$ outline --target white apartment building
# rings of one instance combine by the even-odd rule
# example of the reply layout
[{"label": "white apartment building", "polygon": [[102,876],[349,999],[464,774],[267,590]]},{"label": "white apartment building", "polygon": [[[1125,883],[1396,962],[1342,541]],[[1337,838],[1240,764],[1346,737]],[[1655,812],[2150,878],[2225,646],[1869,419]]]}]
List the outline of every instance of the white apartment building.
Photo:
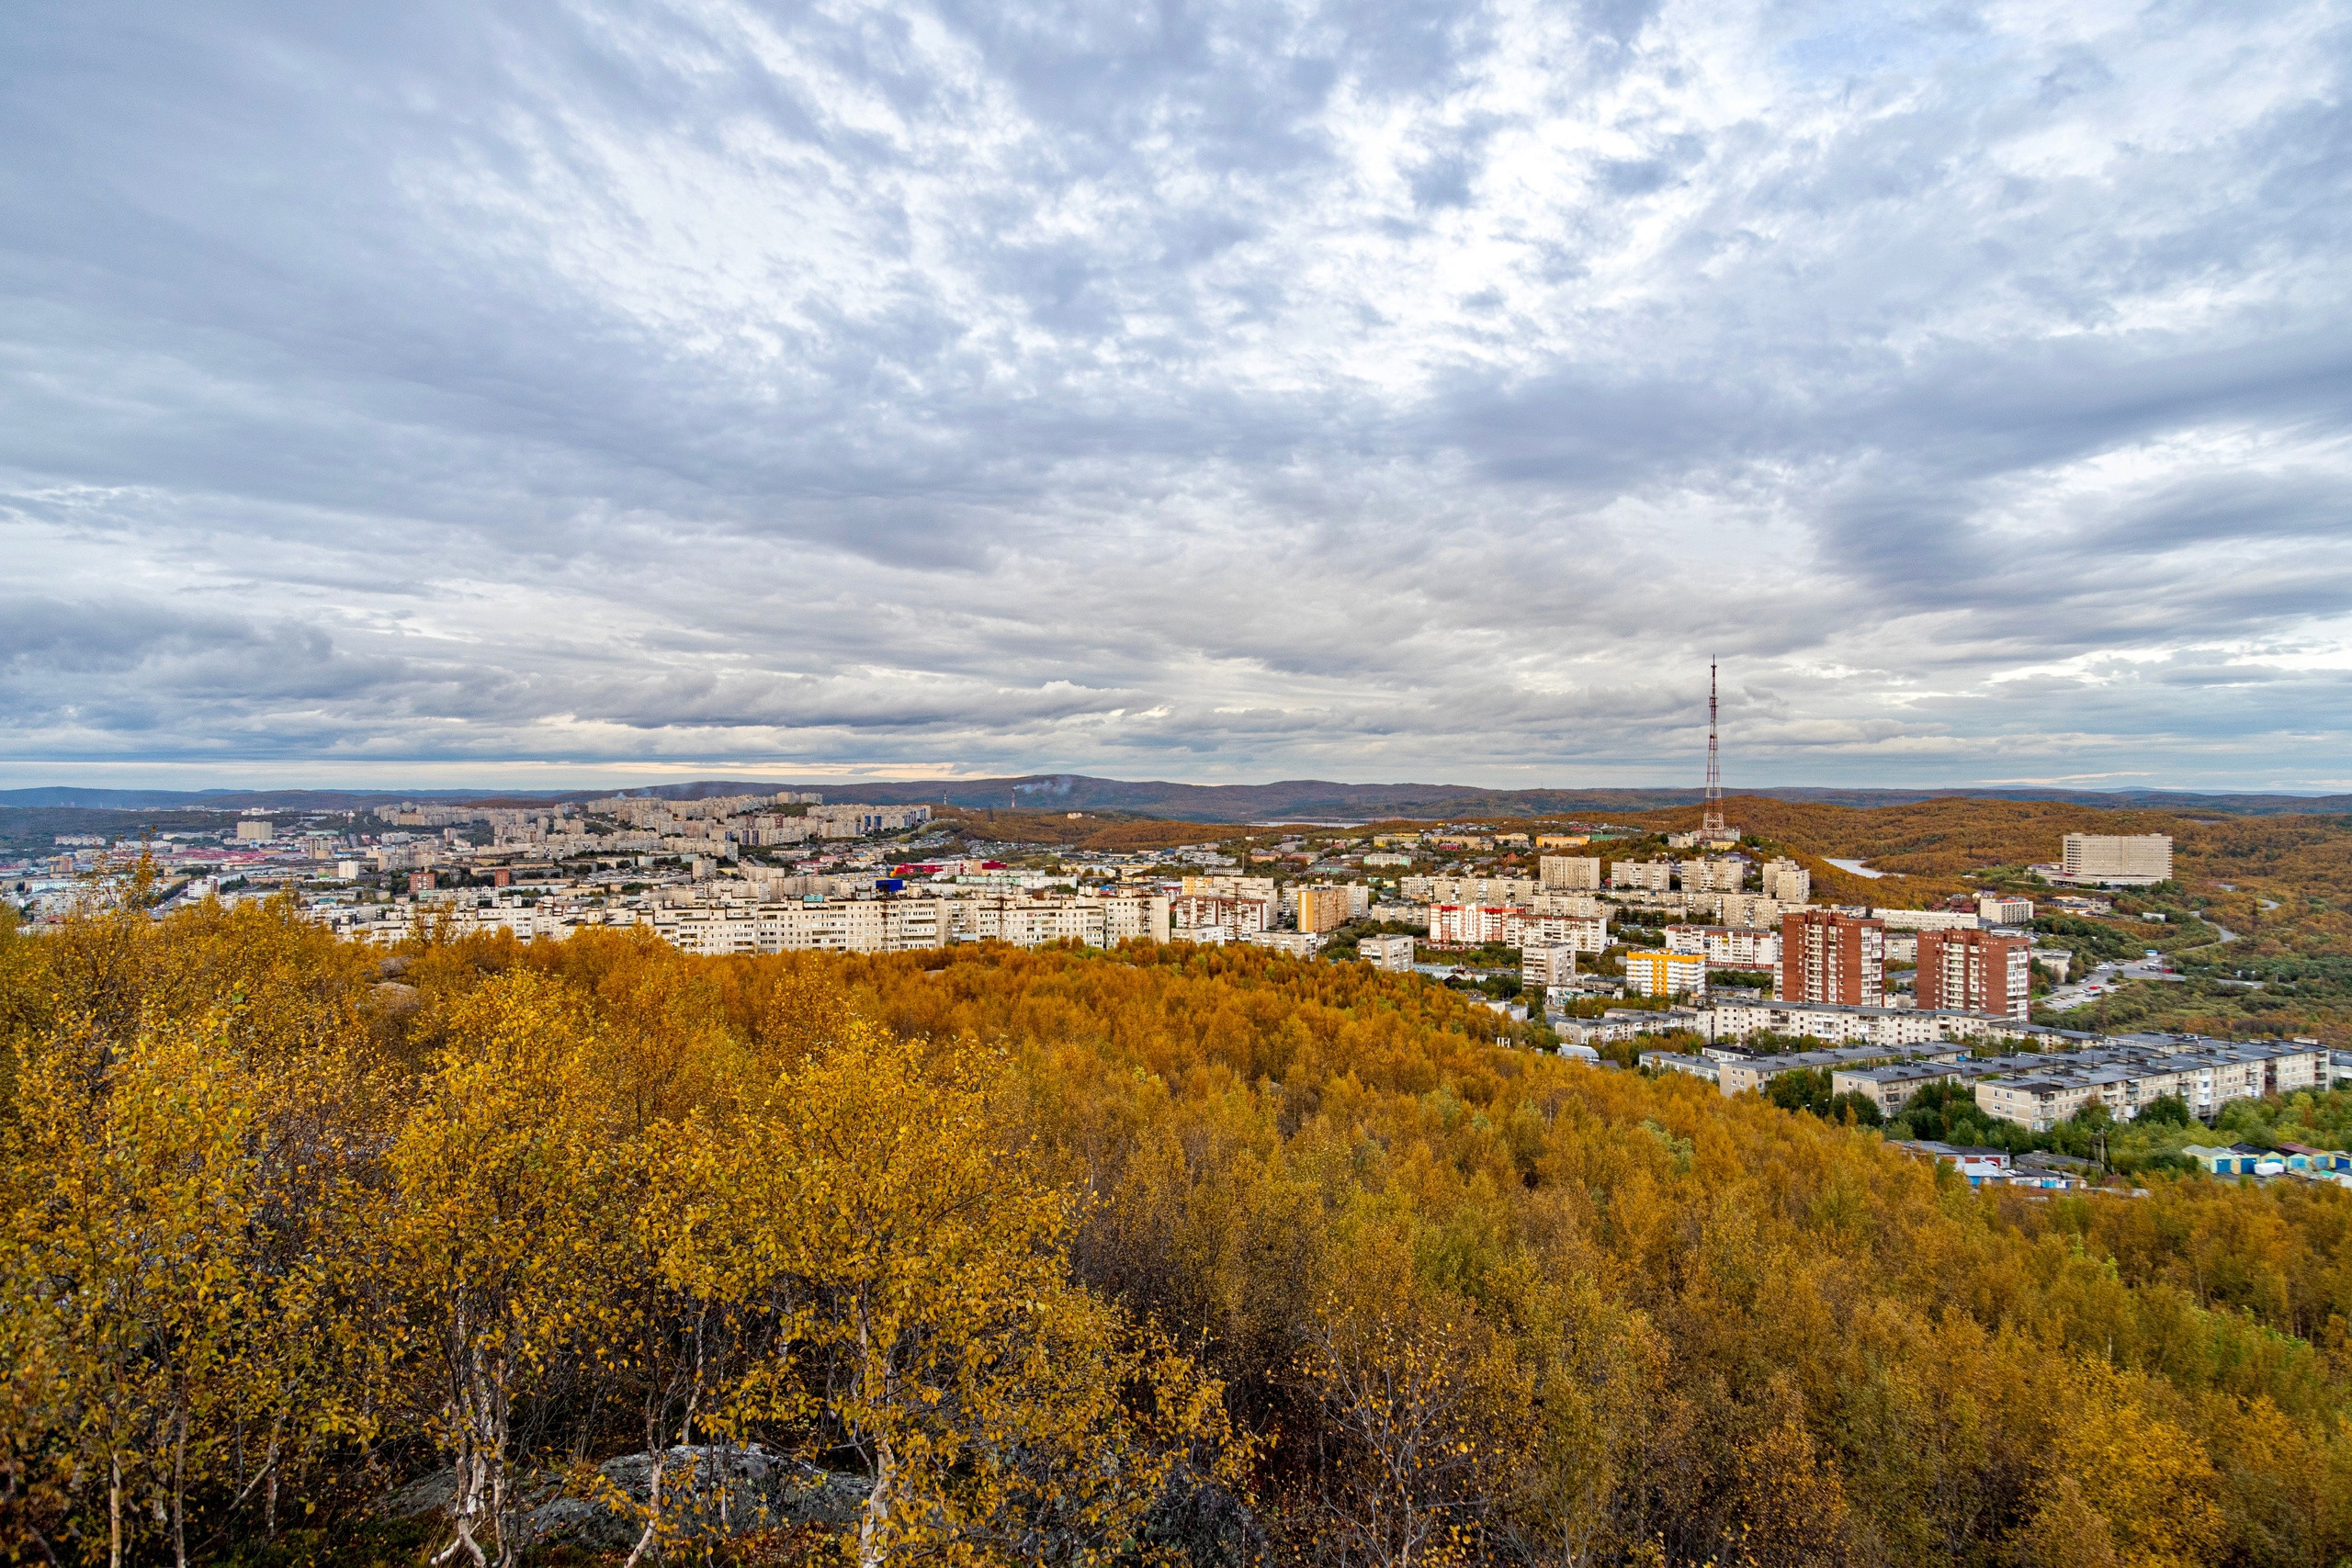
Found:
[{"label": "white apartment building", "polygon": [[811,951],[876,953],[937,948],[946,944],[946,899],[860,899],[793,903],[666,907],[655,909],[649,919],[656,934],[683,951],[706,955]]},{"label": "white apartment building", "polygon": [[1270,949],[1288,956],[1298,958],[1312,958],[1325,940],[1319,931],[1262,931],[1250,934],[1242,939],[1248,944]]},{"label": "white apartment building", "polygon": [[1983,923],[1977,912],[1942,909],[1922,909],[1873,908],[1869,918],[1879,921],[1890,931],[1947,931],[1981,929]]},{"label": "white apartment building", "polygon": [[1547,914],[1510,909],[1504,914],[1500,941],[1506,945],[1522,947],[1558,946],[1591,954],[1599,954],[1609,946],[1608,923],[1604,918]]},{"label": "white apartment building", "polygon": [[1539,879],[1543,888],[1573,891],[1598,891],[1601,886],[1601,860],[1598,857],[1545,855],[1539,859]]},{"label": "white apartment building", "polygon": [[1382,935],[1359,940],[1356,949],[1359,957],[1378,970],[1394,973],[1410,973],[1413,967],[1417,940],[1409,935]]},{"label": "white apartment building", "polygon": [[2121,836],[2067,833],[2063,840],[2062,870],[2068,880],[2119,886],[2143,886],[2170,880],[2173,874],[2173,840],[2169,835],[2138,835]]},{"label": "white apartment building", "polygon": [[1702,955],[1710,965],[1753,970],[1771,969],[1777,965],[1780,954],[1780,934],[1775,931],[1714,926],[1671,925],[1665,929],[1665,945],[1668,951]]},{"label": "white apartment building", "polygon": [[1829,1042],[1878,1046],[1913,1046],[1940,1042],[2022,1037],[2025,1032],[2014,1020],[2001,1015],[1834,1004],[1762,1000],[1718,1003],[1706,1010],[1703,1032],[1710,1041],[1739,1041],[1762,1031],[1786,1037],[1809,1036]]},{"label": "white apartment building", "polygon": [[2034,919],[2034,904],[2029,899],[2002,895],[1984,894],[1977,898],[1977,912],[1980,922],[1988,927],[2026,925]]},{"label": "white apartment building", "polygon": [[1535,879],[1506,878],[1408,877],[1399,879],[1399,892],[1408,902],[1418,902],[1527,907],[1540,889]]},{"label": "white apartment building", "polygon": [[996,940],[1028,948],[1072,939],[1089,946],[1113,946],[1125,940],[1170,941],[1172,935],[1167,897],[1114,897],[1058,898],[1009,897],[948,899],[951,940],[961,942]]},{"label": "white apartment building", "polygon": [[1662,861],[1640,863],[1619,861],[1611,865],[1609,874],[1610,887],[1615,890],[1665,892],[1670,891],[1674,863]]}]

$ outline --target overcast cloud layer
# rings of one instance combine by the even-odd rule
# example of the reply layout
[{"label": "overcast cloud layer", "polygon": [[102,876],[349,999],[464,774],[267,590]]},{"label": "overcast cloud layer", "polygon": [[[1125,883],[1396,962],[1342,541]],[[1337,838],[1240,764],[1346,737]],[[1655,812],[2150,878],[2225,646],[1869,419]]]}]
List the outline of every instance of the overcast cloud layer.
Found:
[{"label": "overcast cloud layer", "polygon": [[1730,783],[2050,782],[2203,786],[2352,786],[2352,5],[1509,3],[518,6],[20,6],[0,58],[0,761],[6,782],[461,783],[771,772],[1083,771],[1127,777],[1419,779],[1513,785],[1696,781],[1709,654],[1722,655]]}]

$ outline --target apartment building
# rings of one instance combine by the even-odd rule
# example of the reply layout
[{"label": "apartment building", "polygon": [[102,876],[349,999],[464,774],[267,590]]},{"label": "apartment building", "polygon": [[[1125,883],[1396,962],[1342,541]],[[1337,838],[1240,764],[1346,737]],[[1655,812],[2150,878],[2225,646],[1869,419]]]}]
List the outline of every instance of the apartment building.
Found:
[{"label": "apartment building", "polygon": [[1071,898],[995,897],[945,900],[951,914],[950,939],[956,941],[997,940],[1026,948],[1071,939],[1091,946],[1112,946],[1128,939],[1166,942],[1172,938],[1169,899],[1163,897],[1112,896]]},{"label": "apartment building", "polygon": [[1601,860],[1598,857],[1544,855],[1539,859],[1539,879],[1543,888],[1572,891],[1598,891],[1601,886]]},{"label": "apartment building", "polygon": [[1303,932],[1318,933],[1340,927],[1368,906],[1368,891],[1360,885],[1325,885],[1296,887],[1296,928]]},{"label": "apartment building", "polygon": [[2066,1054],[1993,1059],[1981,1064],[1975,1099],[1984,1111],[2042,1132],[2098,1100],[2116,1120],[2131,1121],[2157,1098],[2177,1095],[2193,1113],[2208,1121],[2231,1100],[2329,1089],[2332,1072],[2326,1049],[2314,1042],[2232,1042],[2189,1037],[2152,1040],[2128,1038],[2115,1043]]},{"label": "apartment building", "polygon": [[1597,916],[1552,915],[1531,911],[1507,910],[1500,939],[1506,945],[1521,947],[1562,946],[1590,954],[1600,954],[1609,944],[1607,919]]},{"label": "apartment building", "polygon": [[1674,866],[1670,862],[1642,862],[1619,861],[1611,865],[1609,872],[1610,886],[1612,890],[1662,892],[1670,891]]},{"label": "apartment building", "polygon": [[1956,1061],[1959,1052],[1931,1047],[1891,1047],[1867,1045],[1802,1052],[1757,1055],[1710,1047],[1702,1055],[1716,1064],[1718,1087],[1726,1097],[1763,1088],[1784,1072],[1804,1068],[1829,1071],[1834,1084],[1838,1071],[1885,1064],[1889,1056],[1934,1062]]},{"label": "apartment building", "polygon": [[1873,908],[1869,914],[1890,931],[1901,930],[1913,931],[1977,930],[1983,925],[1980,918],[1974,910],[1928,909]]},{"label": "apartment building", "polygon": [[1711,1041],[1734,1042],[1765,1032],[1782,1037],[1805,1037],[1884,1047],[1924,1046],[1934,1043],[2024,1038],[2037,1032],[2007,1015],[1759,1000],[1756,1002],[1717,1002],[1707,1010],[1705,1032]]},{"label": "apartment building", "polygon": [[816,824],[820,838],[830,839],[862,837],[874,833],[900,830],[925,823],[932,818],[929,806],[880,806],[843,804],[810,807],[806,818]]},{"label": "apartment building", "polygon": [[1524,989],[1545,989],[1571,985],[1576,974],[1577,947],[1562,944],[1522,945],[1521,981]]},{"label": "apartment building", "polygon": [[1665,929],[1665,947],[1671,952],[1701,954],[1712,966],[1754,970],[1772,970],[1779,964],[1781,937],[1775,931],[1736,927],[1672,925]]},{"label": "apartment building", "polygon": [[2025,939],[1976,930],[1927,931],[1917,932],[1916,996],[1918,1008],[2004,1013],[2024,1023],[2030,1017],[2030,946]]},{"label": "apartment building", "polygon": [[1507,942],[1506,922],[1523,914],[1522,910],[1500,906],[1467,904],[1431,904],[1429,910],[1429,941],[1437,944],[1474,946]]},{"label": "apartment building", "polygon": [[2062,871],[2067,880],[2112,886],[2143,886],[2170,880],[2173,874],[2173,840],[2169,835],[2104,835],[2068,833],[2063,839]]},{"label": "apartment building", "polygon": [[1408,973],[1412,970],[1416,950],[1416,939],[1408,935],[1382,935],[1359,940],[1356,950],[1358,957],[1378,970],[1394,973]]},{"label": "apartment building", "polygon": [[1786,1002],[1822,1002],[1869,1008],[1880,1007],[1883,998],[1883,925],[1876,919],[1861,919],[1831,910],[1811,909],[1783,913],[1781,923],[1780,959],[1775,989],[1776,999]]},{"label": "apartment building", "polygon": [[1703,893],[1688,896],[1684,912],[1726,927],[1777,931],[1781,917],[1790,908],[1781,900],[1765,895],[1743,893],[1717,894]]},{"label": "apartment building", "polygon": [[1541,887],[1536,879],[1509,878],[1407,877],[1399,879],[1399,892],[1409,902],[1528,907]]},{"label": "apartment building", "polygon": [[1253,900],[1275,908],[1279,907],[1281,897],[1273,877],[1205,874],[1186,874],[1182,879],[1182,890],[1185,896],[1201,896]]},{"label": "apartment building", "polygon": [[1623,956],[1626,992],[1650,997],[1702,996],[1706,987],[1707,965],[1703,955],[1661,951],[1631,951]]},{"label": "apartment building", "polygon": [[847,899],[776,904],[663,907],[653,911],[649,920],[657,936],[684,951],[705,955],[811,951],[868,953],[909,951],[945,946],[948,939],[947,899]]},{"label": "apartment building", "polygon": [[1962,1082],[1962,1075],[1956,1064],[1909,1061],[1900,1064],[1836,1069],[1831,1075],[1832,1094],[1859,1093],[1872,1102],[1883,1116],[1893,1117],[1914,1094],[1932,1084]]},{"label": "apartment building", "polygon": [[1190,932],[1207,928],[1222,928],[1237,937],[1272,929],[1274,904],[1251,898],[1226,896],[1189,894],[1168,899],[1171,931],[1181,939]]},{"label": "apartment building", "polygon": [[1798,862],[1781,856],[1766,863],[1760,874],[1760,887],[1767,897],[1787,904],[1804,905],[1810,899],[1810,873]]},{"label": "apartment building", "polygon": [[2005,895],[1981,894],[1977,900],[1977,915],[1984,926],[2024,926],[2034,919],[2034,906],[2031,900]]},{"label": "apartment building", "polygon": [[1594,893],[1584,891],[1564,891],[1544,889],[1537,892],[1527,906],[1532,913],[1546,915],[1561,915],[1606,919],[1615,907],[1601,901]]},{"label": "apartment building", "polygon": [[1676,866],[1676,880],[1687,893],[1738,893],[1744,886],[1747,867],[1744,861],[1734,858],[1709,858],[1703,860],[1681,863]]},{"label": "apartment building", "polygon": [[1248,944],[1270,949],[1288,956],[1299,958],[1311,958],[1320,947],[1324,939],[1319,932],[1306,931],[1266,931],[1252,933],[1242,940]]}]

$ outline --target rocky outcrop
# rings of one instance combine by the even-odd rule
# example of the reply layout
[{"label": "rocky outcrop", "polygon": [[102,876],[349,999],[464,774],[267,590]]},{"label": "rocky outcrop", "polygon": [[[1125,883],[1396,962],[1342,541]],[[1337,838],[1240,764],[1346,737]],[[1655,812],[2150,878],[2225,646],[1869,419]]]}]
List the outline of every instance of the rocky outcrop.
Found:
[{"label": "rocky outcrop", "polygon": [[[664,1455],[662,1490],[670,1540],[689,1540],[809,1523],[843,1524],[854,1519],[869,1487],[862,1475],[820,1470],[753,1444],[747,1448],[675,1446]],[[643,1530],[653,1466],[650,1456],[639,1451],[610,1460],[596,1467],[594,1482],[540,1472],[517,1479],[519,1545],[567,1542],[593,1551],[627,1550]],[[383,1510],[396,1517],[419,1517],[448,1507],[455,1472],[444,1469],[417,1479],[390,1495]]]}]

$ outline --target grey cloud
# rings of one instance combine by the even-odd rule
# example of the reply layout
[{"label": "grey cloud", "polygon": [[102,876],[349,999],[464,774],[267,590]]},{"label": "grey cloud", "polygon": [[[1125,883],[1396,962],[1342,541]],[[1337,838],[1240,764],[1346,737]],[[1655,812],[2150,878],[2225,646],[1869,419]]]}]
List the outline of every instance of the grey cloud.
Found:
[{"label": "grey cloud", "polygon": [[[1969,9],[1777,6],[1687,27],[1671,0],[1522,13],[1446,0],[1367,12],[1233,4],[803,8],[686,2],[563,9],[427,5],[379,14],[249,4],[192,15],[104,6],[26,18],[0,79],[0,523],[17,567],[0,759],[679,757],[1261,775],[1678,777],[1695,767],[1697,671],[1727,657],[1742,772],[1914,783],[2073,757],[2065,772],[2192,767],[2233,783],[2343,773],[2352,571],[2347,21],[2330,0],[2291,0],[2110,27],[2090,17],[2028,37]],[[2184,102],[2157,97],[2156,50],[2257,50],[2275,35],[2306,41]]]}]

